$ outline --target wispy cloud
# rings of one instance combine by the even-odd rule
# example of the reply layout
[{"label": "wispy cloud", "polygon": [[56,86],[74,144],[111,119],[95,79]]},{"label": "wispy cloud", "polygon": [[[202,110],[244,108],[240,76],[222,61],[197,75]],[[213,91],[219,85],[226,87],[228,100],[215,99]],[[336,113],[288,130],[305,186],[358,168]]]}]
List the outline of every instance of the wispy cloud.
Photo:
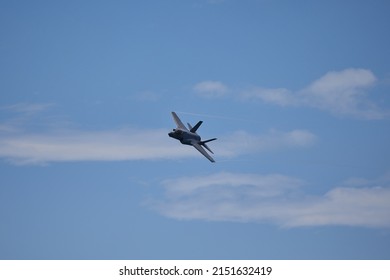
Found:
[{"label": "wispy cloud", "polygon": [[312,83],[307,87],[298,93],[298,97],[303,105],[314,107],[324,110],[329,111],[334,114],[345,115],[349,115],[355,117],[367,119],[379,119],[383,117],[383,113],[371,102],[366,98],[367,94],[366,89],[370,88],[376,83],[377,79],[371,71],[364,69],[348,69],[338,72],[330,72]]},{"label": "wispy cloud", "polygon": [[241,97],[245,100],[259,99],[267,103],[283,106],[296,106],[317,108],[321,110],[327,111],[335,115],[347,116],[364,119],[382,119],[389,115],[379,108],[367,98],[368,93],[367,90],[375,85],[378,80],[370,70],[350,68],[342,71],[335,71],[329,72],[304,88],[295,92],[284,88],[267,89],[265,88],[257,88],[241,93]]},{"label": "wispy cloud", "polygon": [[[16,132],[4,130],[0,137],[0,157],[18,164],[39,164],[51,162],[78,161],[113,161],[136,160],[167,159],[175,159],[191,157],[202,157],[197,151],[170,139],[167,135],[167,129],[121,129],[106,131],[92,131],[72,130],[68,129],[35,133]],[[249,153],[263,152],[265,150],[274,150],[291,147],[298,147],[310,145],[316,137],[308,131],[295,130],[290,132],[280,132],[272,131],[264,135],[253,135],[244,131],[236,132],[229,136],[221,139],[214,149],[219,158],[228,157],[234,157]]]},{"label": "wispy cloud", "polygon": [[273,223],[283,227],[321,226],[334,225],[372,227],[390,227],[390,180],[383,181],[379,184],[375,181],[360,180],[365,185],[355,186],[342,186],[336,187],[322,195],[313,195],[304,193],[305,182],[296,178],[279,174],[260,175],[256,174],[232,173],[223,172],[205,176],[183,177],[162,182],[165,192],[164,198],[153,202],[153,208],[163,215],[177,219],[196,219],[214,221],[261,222]]},{"label": "wispy cloud", "polygon": [[[41,120],[50,119],[50,121],[40,121],[39,130],[27,115],[46,110],[52,104],[17,104],[2,108],[6,110],[16,112],[17,116],[11,118],[0,124],[0,157],[16,164],[43,164],[53,162],[76,161],[114,161],[139,160],[178,159],[192,157],[203,157],[195,150],[188,146],[184,146],[168,137],[169,129],[126,128],[111,130],[91,130],[69,129],[69,124],[65,125],[61,121],[57,122],[45,114]],[[217,159],[236,157],[247,154],[252,154],[267,151],[273,151],[288,148],[308,147],[315,142],[316,136],[308,131],[304,130],[294,130],[286,132],[271,130],[265,133],[256,135],[245,131],[233,131],[224,136],[220,135],[216,145],[210,145],[216,154]]]},{"label": "wispy cloud", "polygon": [[48,120],[47,116],[47,112],[56,107],[54,103],[18,103],[0,107],[0,112],[8,117],[3,119],[0,122],[0,131],[4,136],[7,133],[14,133],[23,130],[23,128],[26,124],[30,124],[31,127],[40,127],[46,125]]},{"label": "wispy cloud", "polygon": [[[249,90],[241,90],[238,94],[241,100],[247,101],[260,100],[266,103],[282,106],[306,107],[315,108],[325,111],[338,116],[346,116],[361,119],[382,119],[390,116],[390,113],[378,107],[375,103],[371,101],[368,95],[369,89],[375,86],[378,80],[370,70],[357,68],[349,68],[341,71],[332,71],[327,73],[307,86],[299,90],[294,91],[286,88],[273,88],[255,87]],[[227,93],[232,91],[228,86],[219,81],[205,81],[193,86],[199,97],[210,98],[218,98],[227,96]]]},{"label": "wispy cloud", "polygon": [[191,151],[173,143],[168,139],[166,131],[162,129],[152,130],[123,129],[108,131],[84,131],[76,130],[54,131],[37,134],[23,134],[19,133],[15,135],[0,136],[0,157],[5,158],[15,163],[26,164],[71,161],[114,161],[133,160],[178,158],[192,156]]},{"label": "wispy cloud", "polygon": [[51,103],[18,103],[16,104],[1,107],[2,110],[10,111],[16,113],[29,115],[37,113],[42,112],[55,105]]},{"label": "wispy cloud", "polygon": [[266,133],[257,135],[244,131],[237,131],[233,132],[227,136],[219,138],[219,142],[215,149],[217,154],[229,157],[245,154],[279,150],[289,148],[297,148],[310,147],[315,143],[317,136],[306,130],[299,129],[286,132],[275,130],[271,130]]},{"label": "wispy cloud", "polygon": [[248,100],[259,99],[265,102],[282,106],[289,106],[296,105],[297,101],[293,94],[290,90],[283,88],[276,88],[272,89],[268,88],[260,88],[258,87],[251,90],[241,93],[240,96],[243,100]]},{"label": "wispy cloud", "polygon": [[224,96],[228,93],[228,87],[224,84],[222,82],[216,81],[204,81],[195,85],[193,88],[197,95],[206,98],[218,98]]}]

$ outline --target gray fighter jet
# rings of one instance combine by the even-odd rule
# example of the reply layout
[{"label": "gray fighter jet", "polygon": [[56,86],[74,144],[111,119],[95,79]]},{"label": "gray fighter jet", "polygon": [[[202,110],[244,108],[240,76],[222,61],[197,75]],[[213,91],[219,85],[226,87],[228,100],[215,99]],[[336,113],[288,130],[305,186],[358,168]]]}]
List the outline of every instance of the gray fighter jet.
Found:
[{"label": "gray fighter jet", "polygon": [[191,145],[197,149],[203,155],[212,162],[216,161],[206,152],[204,148],[206,148],[209,152],[213,153],[210,148],[205,144],[209,142],[218,139],[216,138],[210,139],[205,141],[201,141],[201,137],[196,133],[197,130],[203,122],[199,121],[193,128],[188,122],[188,130],[184,125],[179,118],[175,112],[172,112],[173,119],[178,127],[168,134],[169,136],[178,140],[183,144],[187,145]]}]

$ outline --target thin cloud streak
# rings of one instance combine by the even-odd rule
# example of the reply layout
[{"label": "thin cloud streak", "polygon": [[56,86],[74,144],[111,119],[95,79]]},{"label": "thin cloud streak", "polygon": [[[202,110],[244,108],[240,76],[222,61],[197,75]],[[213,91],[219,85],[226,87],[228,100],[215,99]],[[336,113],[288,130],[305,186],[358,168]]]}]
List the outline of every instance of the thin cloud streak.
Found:
[{"label": "thin cloud streak", "polygon": [[[46,127],[42,127],[40,132],[27,132],[29,125],[23,122],[15,122],[15,118],[0,125],[0,157],[14,164],[44,164],[52,162],[87,161],[116,161],[141,160],[179,159],[193,157],[202,157],[197,151],[188,146],[184,146],[170,139],[167,134],[170,129],[162,129],[128,128],[112,130],[92,131],[60,128],[63,126],[51,123]],[[316,137],[310,132],[303,130],[295,130],[288,132],[282,132],[273,130],[261,135],[251,134],[245,131],[236,131],[224,136],[218,136],[219,140],[212,148],[220,160],[226,157],[236,157],[247,154],[286,148],[305,147],[311,145]],[[2,108],[5,110],[17,112],[21,115],[33,114],[44,111],[53,104],[16,104]]]},{"label": "thin cloud streak", "polygon": [[165,130],[136,130],[123,129],[114,131],[88,132],[72,130],[74,131],[51,132],[39,134],[31,134],[8,136],[0,138],[0,156],[18,164],[28,164],[53,162],[76,161],[114,161],[179,158],[191,156],[191,152],[170,142],[168,138]]},{"label": "thin cloud streak", "polygon": [[289,148],[304,148],[312,146],[317,141],[317,136],[306,130],[297,129],[292,131],[284,132],[276,130],[271,130],[264,134],[256,135],[251,134],[245,131],[236,131],[225,137],[219,138],[219,143],[215,147],[216,154],[228,157],[233,157],[238,155],[279,150]]},{"label": "thin cloud streak", "polygon": [[162,181],[165,192],[164,197],[154,201],[151,207],[165,216],[181,220],[194,220],[249,222],[266,222],[276,224],[282,227],[327,226],[337,226],[382,227],[386,228],[390,227],[390,181],[383,182],[379,185],[372,182],[360,187],[344,186],[335,187],[323,195],[312,195],[304,193],[305,182],[296,178],[279,174],[273,174],[265,175],[222,172],[206,176],[188,177]]},{"label": "thin cloud streak", "polygon": [[5,106],[1,107],[0,109],[7,111],[14,112],[16,113],[29,115],[34,114],[45,111],[49,108],[53,107],[55,105],[52,103],[18,103],[13,105]]},{"label": "thin cloud streak", "polygon": [[[109,131],[86,131],[74,130],[52,131],[40,133],[8,133],[5,129],[0,136],[0,157],[8,160],[16,164],[43,164],[51,162],[80,161],[110,161],[143,160],[174,159],[193,157],[202,157],[196,150],[173,141],[167,136],[169,129],[156,129],[152,130],[138,129],[120,129]],[[292,148],[310,145],[316,136],[306,131],[296,130],[289,132],[271,132],[264,135],[253,135],[243,131],[235,132],[227,137],[223,137],[213,148],[218,158],[229,157],[235,157],[245,154],[285,148]]]}]

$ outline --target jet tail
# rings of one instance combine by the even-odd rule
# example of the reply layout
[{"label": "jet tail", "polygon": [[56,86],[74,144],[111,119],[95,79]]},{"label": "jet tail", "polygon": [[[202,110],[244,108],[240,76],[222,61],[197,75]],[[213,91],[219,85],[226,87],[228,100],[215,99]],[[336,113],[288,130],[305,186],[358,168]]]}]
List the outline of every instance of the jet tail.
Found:
[{"label": "jet tail", "polygon": [[202,145],[212,141],[217,140],[217,138],[213,138],[208,140],[202,141],[199,143],[202,144]]},{"label": "jet tail", "polygon": [[206,143],[216,140],[217,140],[217,138],[213,138],[208,140],[203,141],[202,140],[199,144],[203,146],[210,152],[213,154],[214,154],[212,150],[210,149]]},{"label": "jet tail", "polygon": [[197,129],[200,127],[203,122],[201,121],[199,121],[193,128],[188,122],[188,127],[190,128],[190,132],[195,133],[196,133]]}]

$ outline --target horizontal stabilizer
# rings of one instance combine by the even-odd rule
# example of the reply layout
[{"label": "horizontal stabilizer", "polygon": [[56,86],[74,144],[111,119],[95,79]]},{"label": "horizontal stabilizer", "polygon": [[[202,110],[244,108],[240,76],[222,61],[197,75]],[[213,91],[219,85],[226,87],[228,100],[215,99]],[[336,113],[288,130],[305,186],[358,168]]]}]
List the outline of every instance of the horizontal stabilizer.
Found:
[{"label": "horizontal stabilizer", "polygon": [[217,138],[213,138],[208,140],[202,141],[199,143],[202,145],[212,141],[217,140]]},{"label": "horizontal stabilizer", "polygon": [[216,140],[217,140],[217,138],[213,138],[208,140],[203,141],[202,140],[199,144],[203,146],[210,152],[213,154],[214,154],[212,150],[210,149],[206,143]]},{"label": "horizontal stabilizer", "polygon": [[212,150],[206,145],[208,144],[205,144],[201,145],[207,149],[207,150],[213,154],[214,154]]}]

